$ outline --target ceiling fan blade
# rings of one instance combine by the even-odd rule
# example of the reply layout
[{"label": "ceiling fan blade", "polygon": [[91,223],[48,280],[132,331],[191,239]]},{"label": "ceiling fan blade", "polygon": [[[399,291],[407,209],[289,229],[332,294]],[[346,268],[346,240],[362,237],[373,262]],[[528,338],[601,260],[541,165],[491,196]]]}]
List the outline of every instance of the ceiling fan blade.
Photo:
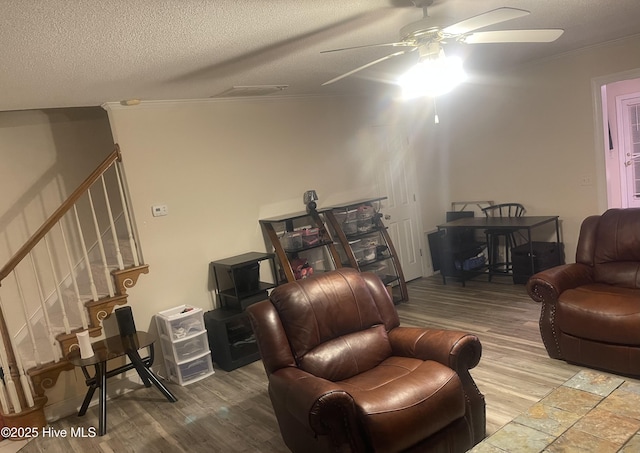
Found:
[{"label": "ceiling fan blade", "polygon": [[328,85],[351,75],[355,73],[365,69],[376,64],[402,54],[414,51],[417,48],[413,48],[415,49],[404,50],[396,52],[368,63],[343,74],[328,81],[323,83],[322,86]]},{"label": "ceiling fan blade", "polygon": [[561,29],[531,29],[529,30],[510,30],[494,31],[478,32],[465,36],[460,41],[473,44],[480,43],[513,43],[536,42],[552,42],[559,38],[565,31]]},{"label": "ceiling fan blade", "polygon": [[528,15],[529,11],[507,7],[503,7],[480,14],[454,24],[443,29],[444,34],[456,35],[468,33],[474,30],[510,20]]},{"label": "ceiling fan blade", "polygon": [[378,47],[397,47],[414,46],[414,44],[406,43],[408,42],[400,41],[402,42],[387,43],[367,45],[348,47],[321,51],[320,53],[327,53],[348,50],[365,48]]}]

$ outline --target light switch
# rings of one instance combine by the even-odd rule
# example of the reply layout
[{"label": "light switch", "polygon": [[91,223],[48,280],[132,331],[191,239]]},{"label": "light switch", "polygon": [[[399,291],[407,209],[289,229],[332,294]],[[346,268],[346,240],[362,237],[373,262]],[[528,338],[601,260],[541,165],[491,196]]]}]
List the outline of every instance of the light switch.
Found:
[{"label": "light switch", "polygon": [[153,205],[152,208],[152,215],[155,217],[164,216],[168,215],[168,206],[166,205]]}]

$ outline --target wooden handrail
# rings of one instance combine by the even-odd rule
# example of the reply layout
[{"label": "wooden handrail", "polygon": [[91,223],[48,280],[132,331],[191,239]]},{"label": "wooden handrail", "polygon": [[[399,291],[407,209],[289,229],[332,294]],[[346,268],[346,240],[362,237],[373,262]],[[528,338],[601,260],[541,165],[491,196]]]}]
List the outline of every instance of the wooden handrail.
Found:
[{"label": "wooden handrail", "polygon": [[37,244],[73,206],[76,202],[101,176],[115,161],[121,161],[121,157],[119,145],[117,143],[114,150],[107,157],[75,190],[46,221],[14,255],[0,271],[0,284],[15,268]]}]

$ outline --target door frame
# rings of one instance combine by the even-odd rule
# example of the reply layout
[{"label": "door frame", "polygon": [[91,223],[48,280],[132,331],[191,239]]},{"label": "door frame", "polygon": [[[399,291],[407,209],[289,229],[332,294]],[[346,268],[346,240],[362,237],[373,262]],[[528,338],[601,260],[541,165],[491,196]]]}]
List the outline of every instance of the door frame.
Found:
[{"label": "door frame", "polygon": [[612,207],[620,207],[618,206],[609,206],[608,196],[606,162],[605,157],[609,146],[608,127],[608,122],[606,104],[606,98],[604,93],[606,85],[616,82],[633,79],[640,78],[640,68],[625,71],[592,78],[591,83],[594,120],[594,147],[596,171],[597,207],[599,211],[603,212]]},{"label": "door frame", "polygon": [[629,168],[624,164],[627,159],[625,156],[625,151],[628,151],[629,133],[627,121],[622,122],[621,119],[626,119],[629,115],[624,111],[631,105],[640,105],[640,92],[626,93],[616,97],[616,105],[617,117],[616,115],[618,138],[618,146],[619,150],[618,157],[618,162],[620,174],[619,182],[621,194],[621,202],[623,209],[632,206],[637,207],[638,201],[632,205],[630,202],[630,196],[629,192],[632,181],[629,181]]}]

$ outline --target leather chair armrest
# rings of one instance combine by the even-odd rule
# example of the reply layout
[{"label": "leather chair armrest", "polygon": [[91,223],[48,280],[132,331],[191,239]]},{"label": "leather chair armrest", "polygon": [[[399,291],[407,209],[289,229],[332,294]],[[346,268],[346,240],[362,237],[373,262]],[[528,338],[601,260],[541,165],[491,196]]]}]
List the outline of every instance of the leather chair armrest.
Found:
[{"label": "leather chair armrest", "polygon": [[355,405],[351,395],[332,382],[312,375],[298,368],[288,367],[273,372],[269,378],[271,397],[277,399],[277,405],[283,408],[301,424],[308,427],[318,435],[328,435],[333,438],[348,437],[349,427],[354,430],[356,417]]},{"label": "leather chair armrest", "polygon": [[454,370],[462,382],[466,397],[470,423],[473,425],[474,441],[476,443],[483,439],[486,433],[486,419],[484,397],[477,387],[469,371],[479,363],[482,352],[482,346],[478,337],[468,333],[446,330],[433,330],[411,327],[397,327],[388,333],[394,355],[413,357],[423,360],[434,360]]},{"label": "leather chair armrest", "polygon": [[398,327],[389,331],[389,337],[394,355],[418,358],[422,360],[434,360],[454,370],[459,374],[467,372],[479,363],[482,349],[480,341],[477,336],[462,332],[447,330],[433,330],[411,327]]},{"label": "leather chair armrest", "polygon": [[568,289],[574,288],[593,282],[593,268],[584,264],[578,263],[572,263],[551,268],[540,272],[532,276],[528,281],[526,287],[529,295],[534,301],[541,302],[555,302],[561,293]]}]

